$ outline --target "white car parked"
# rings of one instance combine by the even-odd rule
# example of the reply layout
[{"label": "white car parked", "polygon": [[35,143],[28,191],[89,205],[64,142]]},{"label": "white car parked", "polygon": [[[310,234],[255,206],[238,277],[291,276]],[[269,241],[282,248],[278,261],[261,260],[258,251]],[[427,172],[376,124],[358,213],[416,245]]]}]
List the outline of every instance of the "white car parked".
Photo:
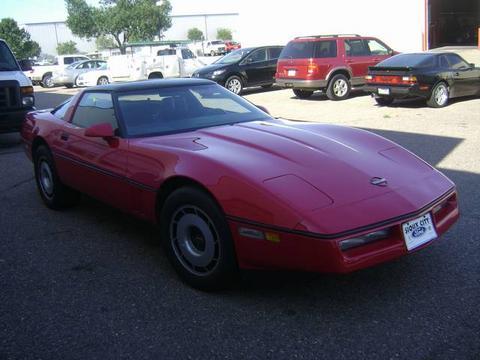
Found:
[{"label": "white car parked", "polygon": [[112,79],[106,63],[104,63],[96,70],[92,70],[81,74],[77,77],[76,82],[76,86],[81,87],[86,87],[100,85],[105,85],[111,83]]}]

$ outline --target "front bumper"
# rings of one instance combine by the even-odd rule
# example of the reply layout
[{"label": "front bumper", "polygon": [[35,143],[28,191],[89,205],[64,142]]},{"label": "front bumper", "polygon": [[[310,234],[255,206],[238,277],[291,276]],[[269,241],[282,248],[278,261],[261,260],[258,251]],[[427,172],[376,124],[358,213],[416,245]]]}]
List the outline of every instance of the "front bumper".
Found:
[{"label": "front bumper", "polygon": [[202,74],[196,73],[192,74],[192,77],[197,78],[201,78],[206,79],[217,82],[219,84],[223,86],[226,80],[226,72],[219,75],[214,76],[212,73],[206,73]]},{"label": "front bumper", "polygon": [[325,89],[328,84],[328,80],[306,80],[298,79],[280,78],[276,78],[276,85],[285,88],[301,89],[310,90],[316,90]]},{"label": "front bumper", "polygon": [[25,119],[26,114],[30,111],[34,110],[33,106],[32,107],[25,108],[10,110],[6,111],[0,110],[0,133],[16,132],[20,130],[24,119]]},{"label": "front bumper", "polygon": [[86,87],[98,85],[95,82],[86,80],[84,79],[77,79],[76,84],[79,87]]},{"label": "front bumper", "polygon": [[[367,84],[363,87],[363,91],[381,97],[406,98],[415,97],[430,98],[430,88],[426,89],[420,89],[418,85],[408,86],[397,86],[377,84]],[[379,89],[388,90],[389,94],[379,93]]]},{"label": "front bumper", "polygon": [[[376,228],[354,234],[330,238],[319,237],[314,234],[303,233],[299,231],[287,231],[255,224],[251,222],[229,218],[229,224],[234,239],[239,267],[246,269],[286,269],[319,272],[336,273],[347,273],[379,264],[408,254],[429,246],[434,240],[426,243],[411,251],[407,250],[402,230],[402,224],[427,213],[431,213],[438,237],[445,233],[456,221],[459,216],[456,191],[451,191],[417,213],[398,221],[394,221]],[[390,235],[386,238],[346,250],[341,250],[340,241],[364,235],[369,232],[390,228]],[[245,236],[245,229],[269,234],[271,241],[264,239],[253,238]]]}]

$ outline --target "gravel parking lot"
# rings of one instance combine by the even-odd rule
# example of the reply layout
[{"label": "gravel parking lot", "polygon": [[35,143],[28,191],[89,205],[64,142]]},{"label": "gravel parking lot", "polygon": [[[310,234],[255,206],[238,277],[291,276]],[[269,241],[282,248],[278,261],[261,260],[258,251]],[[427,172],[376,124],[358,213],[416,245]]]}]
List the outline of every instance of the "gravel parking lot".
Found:
[{"label": "gravel parking lot", "polygon": [[[247,91],[246,98],[269,109],[272,115],[292,119],[342,124],[367,129],[397,142],[424,158],[456,182],[460,196],[461,219],[440,241],[420,252],[393,262],[345,276],[278,272],[248,272],[241,283],[231,290],[218,293],[202,293],[187,287],[178,280],[161,248],[150,244],[155,234],[154,228],[90,199],[84,199],[78,207],[65,212],[53,212],[43,206],[35,189],[32,166],[23,153],[17,133],[0,136],[0,359],[157,359],[161,358],[202,359],[480,359],[480,237],[477,231],[480,220],[480,98],[456,100],[444,109],[429,109],[420,101],[403,101],[390,107],[378,107],[370,97],[358,91],[350,100],[333,102],[318,94],[307,100],[297,100],[289,90],[253,90]],[[78,90],[36,88],[38,108],[52,107]]]}]

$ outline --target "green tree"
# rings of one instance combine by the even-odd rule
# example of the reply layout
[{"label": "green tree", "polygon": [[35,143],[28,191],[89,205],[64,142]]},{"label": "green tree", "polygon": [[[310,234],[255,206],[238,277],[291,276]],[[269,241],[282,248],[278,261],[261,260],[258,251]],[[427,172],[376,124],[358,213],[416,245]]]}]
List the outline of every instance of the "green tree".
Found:
[{"label": "green tree", "polygon": [[154,36],[159,34],[171,26],[170,12],[171,12],[171,6],[169,0],[101,0],[99,7],[89,6],[85,0],[65,0],[68,15],[67,20],[67,25],[73,34],[88,39],[105,35],[111,36],[123,55],[126,51],[126,43],[134,41],[144,41],[153,40]]},{"label": "green tree", "polygon": [[0,20],[0,38],[5,40],[15,55],[18,59],[22,59],[34,57],[40,55],[41,49],[38,43],[30,39],[30,34],[25,30],[19,28],[17,23],[14,19],[8,18],[4,18]]},{"label": "green tree", "polygon": [[195,27],[188,30],[187,37],[190,41],[200,41],[204,39],[204,37],[203,32],[199,29]]},{"label": "green tree", "polygon": [[117,46],[116,45],[113,39],[104,35],[99,35],[101,36],[97,37],[95,41],[96,47],[97,50],[101,50],[114,48]]},{"label": "green tree", "polygon": [[232,32],[230,29],[224,28],[218,28],[217,31],[217,39],[222,40],[232,40]]},{"label": "green tree", "polygon": [[56,48],[58,55],[73,54],[74,54],[78,53],[78,49],[76,47],[76,42],[72,41],[68,41],[66,42],[58,43],[57,47]]}]

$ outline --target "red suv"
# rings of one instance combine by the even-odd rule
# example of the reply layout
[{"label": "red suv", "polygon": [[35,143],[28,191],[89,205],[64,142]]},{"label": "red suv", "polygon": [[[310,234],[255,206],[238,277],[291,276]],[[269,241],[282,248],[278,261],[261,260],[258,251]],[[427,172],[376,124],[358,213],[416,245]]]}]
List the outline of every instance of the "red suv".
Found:
[{"label": "red suv", "polygon": [[342,100],[348,97],[352,87],[364,85],[369,66],[373,66],[396,53],[381,41],[372,37],[363,37],[359,35],[319,35],[315,36],[298,37],[288,43],[281,53],[277,66],[277,71],[275,77],[277,85],[286,88],[292,88],[296,96],[300,98],[309,98],[315,90],[325,91],[330,100]]}]

